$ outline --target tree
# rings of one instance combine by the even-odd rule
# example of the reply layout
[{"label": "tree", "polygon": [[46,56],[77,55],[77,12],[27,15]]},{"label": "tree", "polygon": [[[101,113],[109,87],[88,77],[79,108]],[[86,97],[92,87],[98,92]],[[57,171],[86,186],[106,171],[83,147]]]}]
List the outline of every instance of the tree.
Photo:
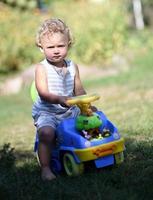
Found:
[{"label": "tree", "polygon": [[142,9],[142,5],[141,0],[132,0],[133,8],[134,15],[135,23],[137,29],[140,30],[144,29],[144,23]]}]

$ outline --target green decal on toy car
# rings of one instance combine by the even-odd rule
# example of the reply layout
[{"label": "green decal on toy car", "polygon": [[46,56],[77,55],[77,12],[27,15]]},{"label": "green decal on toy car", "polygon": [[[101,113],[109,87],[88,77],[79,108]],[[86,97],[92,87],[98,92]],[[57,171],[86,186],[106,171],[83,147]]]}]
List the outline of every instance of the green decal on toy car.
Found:
[{"label": "green decal on toy car", "polygon": [[91,116],[87,116],[81,115],[77,117],[76,122],[76,128],[79,130],[87,130],[97,128],[101,126],[102,124],[102,122],[99,116],[95,113]]}]

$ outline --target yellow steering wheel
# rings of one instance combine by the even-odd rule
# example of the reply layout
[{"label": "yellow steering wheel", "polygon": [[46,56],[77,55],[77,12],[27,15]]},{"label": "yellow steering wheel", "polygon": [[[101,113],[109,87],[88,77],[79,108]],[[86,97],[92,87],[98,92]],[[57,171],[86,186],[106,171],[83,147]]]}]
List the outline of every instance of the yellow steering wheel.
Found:
[{"label": "yellow steering wheel", "polygon": [[70,105],[77,105],[80,109],[81,110],[81,114],[85,115],[90,116],[92,115],[91,104],[91,102],[95,101],[101,98],[100,97],[98,94],[92,94],[90,95],[83,95],[70,98],[72,99],[67,100],[67,103]]},{"label": "yellow steering wheel", "polygon": [[67,103],[71,105],[84,104],[84,103],[87,104],[97,100],[100,99],[100,96],[96,94],[91,94],[93,95],[84,95],[72,97],[71,99],[67,100]]}]

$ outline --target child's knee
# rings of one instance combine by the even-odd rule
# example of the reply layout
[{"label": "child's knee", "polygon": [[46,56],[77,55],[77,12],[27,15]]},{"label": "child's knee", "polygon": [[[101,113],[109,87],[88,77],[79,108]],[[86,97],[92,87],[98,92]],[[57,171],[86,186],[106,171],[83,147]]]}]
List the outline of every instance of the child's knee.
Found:
[{"label": "child's knee", "polygon": [[53,142],[53,141],[55,137],[55,132],[53,128],[49,127],[44,127],[40,128],[40,130],[38,132],[39,137],[39,141],[45,143],[49,143]]}]

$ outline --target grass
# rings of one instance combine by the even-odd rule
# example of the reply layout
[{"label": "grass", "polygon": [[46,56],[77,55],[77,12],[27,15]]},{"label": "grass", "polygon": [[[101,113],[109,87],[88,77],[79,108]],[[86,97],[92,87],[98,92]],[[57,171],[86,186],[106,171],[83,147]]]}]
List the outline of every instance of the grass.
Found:
[{"label": "grass", "polygon": [[31,109],[32,103],[30,99],[28,94],[29,90],[28,89],[24,89],[21,93],[17,95],[7,96],[2,96],[0,100],[0,111],[1,109],[0,118],[1,135],[2,134],[0,145],[4,144],[7,141],[13,145],[14,146],[15,145],[18,150],[26,149],[31,150],[32,146],[33,146],[33,142],[32,138],[34,138],[34,128],[30,116],[31,118]]},{"label": "grass", "polygon": [[[152,132],[153,128],[152,121],[153,112],[152,108],[153,102],[153,91],[152,87],[153,83],[152,75],[153,71],[153,62],[152,53],[140,58],[134,62],[128,71],[113,77],[108,77],[92,81],[83,81],[88,92],[98,92],[102,96],[100,101],[95,102],[96,106],[103,110],[106,114],[117,126],[119,130],[124,137],[126,142],[125,161],[122,165],[109,167],[101,169],[96,169],[92,166],[88,166],[85,173],[81,176],[70,178],[63,173],[59,175],[57,179],[50,183],[45,183],[40,180],[40,170],[33,152],[34,129],[31,117],[31,101],[29,97],[29,88],[25,88],[20,94],[0,98],[0,125],[1,129],[0,134],[1,139],[0,144],[1,148],[0,155],[0,199],[15,200],[64,200],[87,200],[91,199],[96,200],[138,200],[149,200],[153,199],[152,182],[153,176],[153,172],[152,168],[153,164],[153,136]],[[10,146],[2,146],[7,143],[10,143]]]}]

